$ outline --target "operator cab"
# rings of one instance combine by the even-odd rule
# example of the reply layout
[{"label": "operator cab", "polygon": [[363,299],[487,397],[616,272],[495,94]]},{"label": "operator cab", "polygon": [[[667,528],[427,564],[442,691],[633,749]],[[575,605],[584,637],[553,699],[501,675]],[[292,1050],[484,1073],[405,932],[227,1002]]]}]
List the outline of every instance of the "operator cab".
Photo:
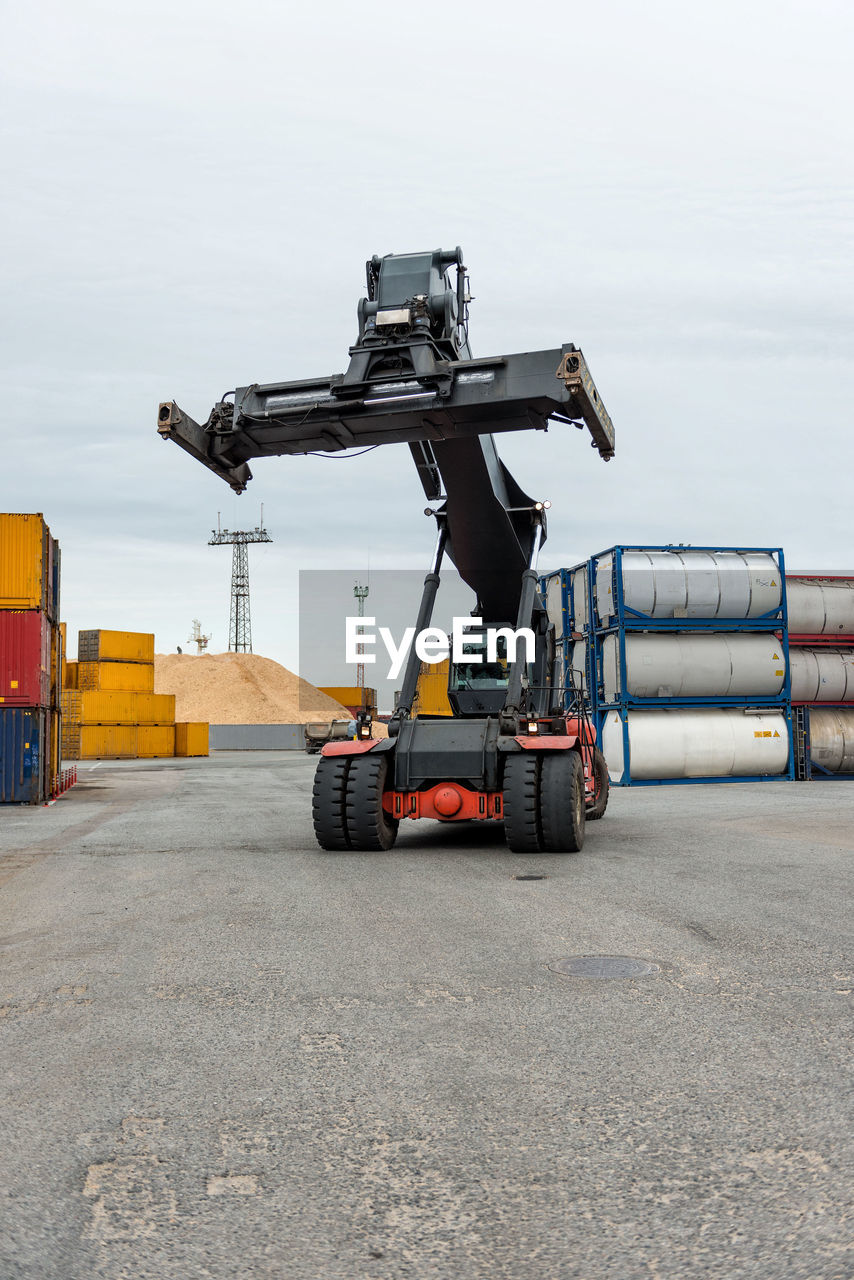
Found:
[{"label": "operator cab", "polygon": [[464,716],[498,715],[504,707],[509,681],[507,642],[505,637],[498,636],[495,657],[491,659],[487,651],[486,639],[465,641],[463,647],[463,661],[449,664],[448,698],[455,715]]}]

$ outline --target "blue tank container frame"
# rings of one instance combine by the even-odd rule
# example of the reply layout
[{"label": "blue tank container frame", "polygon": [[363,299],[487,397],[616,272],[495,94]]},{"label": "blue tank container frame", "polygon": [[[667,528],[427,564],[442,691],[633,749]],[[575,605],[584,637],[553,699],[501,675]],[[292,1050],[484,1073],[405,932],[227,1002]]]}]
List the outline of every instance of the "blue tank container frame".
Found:
[{"label": "blue tank container frame", "polygon": [[[576,597],[575,575],[579,570],[584,572],[589,601],[589,560],[571,567],[559,569],[540,576],[540,589],[551,620],[555,624],[557,637],[565,640],[574,635],[582,636],[587,633],[589,622],[581,619],[579,606]],[[559,591],[561,623],[559,628],[555,615],[554,605],[549,603],[549,594],[554,600],[555,590]]]},{"label": "blue tank container frame", "polygon": [[[619,544],[594,555],[584,564],[543,576],[543,591],[559,577],[563,616],[577,640],[586,642],[585,667],[588,699],[601,749],[603,725],[608,714],[616,712],[621,718],[625,767],[623,777],[612,785],[644,786],[790,780],[795,777],[794,741],[792,732],[791,683],[788,643],[784,553],[781,548],[756,547]],[[780,714],[785,720],[788,750],[786,771],[774,774],[748,774],[657,779],[634,779],[631,774],[628,714],[646,709],[732,709]],[[644,697],[628,694],[626,636],[634,632],[698,635],[757,633],[776,636],[784,675],[780,692],[766,696],[670,696]],[[626,605],[622,559],[626,552],[763,555],[773,560],[775,576],[768,585],[780,587],[779,605],[754,617],[700,617],[689,615],[687,608],[672,617],[654,617]],[[602,649],[608,635],[617,637],[619,697],[605,698],[602,676]],[[603,558],[611,556],[611,597],[614,613],[605,618],[600,615],[596,591],[596,574]],[[578,609],[573,598],[574,575],[585,567],[589,626],[585,635],[577,624]],[[570,687],[571,641],[557,642],[564,669],[563,685]]]},{"label": "blue tank container frame", "polygon": [[[653,631],[786,631],[788,626],[786,609],[784,552],[781,548],[720,546],[701,546],[674,544],[653,546],[620,544],[591,556],[589,563],[588,586],[592,627],[594,631],[617,630],[621,628]],[[766,555],[775,561],[781,582],[781,602],[777,608],[752,618],[698,617],[685,613],[672,617],[655,617],[632,608],[625,601],[622,560],[626,553],[660,553]],[[612,555],[611,582],[614,613],[604,620],[600,617],[596,587],[597,572],[600,561]]]}]

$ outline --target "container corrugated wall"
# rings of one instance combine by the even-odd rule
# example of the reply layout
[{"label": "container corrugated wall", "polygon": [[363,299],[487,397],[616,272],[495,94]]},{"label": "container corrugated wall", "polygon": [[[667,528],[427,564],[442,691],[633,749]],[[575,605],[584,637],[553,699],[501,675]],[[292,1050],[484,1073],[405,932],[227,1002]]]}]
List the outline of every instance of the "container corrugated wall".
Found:
[{"label": "container corrugated wall", "polygon": [[88,690],[154,693],[154,664],[104,661],[95,662],[77,661],[77,680],[79,691]]},{"label": "container corrugated wall", "polygon": [[154,659],[154,634],[106,630],[83,630],[78,632],[78,660],[87,662],[100,661],[110,661],[140,663],[152,663]]},{"label": "container corrugated wall", "polygon": [[58,622],[60,587],[60,550],[41,514],[0,513],[0,609],[27,610],[39,610],[45,613],[51,621]]},{"label": "container corrugated wall", "polygon": [[175,722],[175,695],[98,690],[77,691],[77,709],[81,723],[98,724],[160,725]]},{"label": "container corrugated wall", "polygon": [[52,677],[55,661],[54,631],[46,615],[38,610],[2,610],[0,614],[0,705],[45,708],[51,705]]},{"label": "container corrugated wall", "polygon": [[44,709],[17,708],[0,708],[0,803],[40,804],[50,796],[50,774],[48,714]]},{"label": "container corrugated wall", "polygon": [[209,755],[209,724],[205,722],[175,722],[175,755],[179,757],[205,757]]}]

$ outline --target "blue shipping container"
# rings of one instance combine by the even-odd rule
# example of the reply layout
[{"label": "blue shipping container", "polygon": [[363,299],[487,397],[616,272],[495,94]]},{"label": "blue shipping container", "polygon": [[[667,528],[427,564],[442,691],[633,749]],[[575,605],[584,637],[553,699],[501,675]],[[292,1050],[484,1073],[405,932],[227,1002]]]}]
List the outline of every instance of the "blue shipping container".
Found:
[{"label": "blue shipping container", "polygon": [[48,770],[47,716],[43,710],[6,707],[0,709],[0,803],[35,804],[44,803],[48,798]]}]

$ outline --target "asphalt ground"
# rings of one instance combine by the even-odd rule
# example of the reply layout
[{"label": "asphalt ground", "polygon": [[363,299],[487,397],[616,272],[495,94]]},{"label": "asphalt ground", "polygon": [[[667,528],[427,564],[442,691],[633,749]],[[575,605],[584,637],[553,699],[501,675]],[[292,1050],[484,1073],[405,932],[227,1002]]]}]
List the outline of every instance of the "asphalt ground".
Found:
[{"label": "asphalt ground", "polygon": [[[854,829],[854,786],[845,782],[640,788],[615,791],[605,820],[590,825],[581,855],[524,857],[507,852],[496,825],[409,824],[389,854],[324,854],[315,847],[309,818],[314,761],[293,753],[218,753],[208,760],[83,764],[77,787],[49,808],[0,810],[0,1276],[5,1280],[158,1280],[567,1279],[851,1278],[851,1251],[850,892]],[[644,978],[567,976],[549,966],[576,956],[625,956],[659,966]]]}]

